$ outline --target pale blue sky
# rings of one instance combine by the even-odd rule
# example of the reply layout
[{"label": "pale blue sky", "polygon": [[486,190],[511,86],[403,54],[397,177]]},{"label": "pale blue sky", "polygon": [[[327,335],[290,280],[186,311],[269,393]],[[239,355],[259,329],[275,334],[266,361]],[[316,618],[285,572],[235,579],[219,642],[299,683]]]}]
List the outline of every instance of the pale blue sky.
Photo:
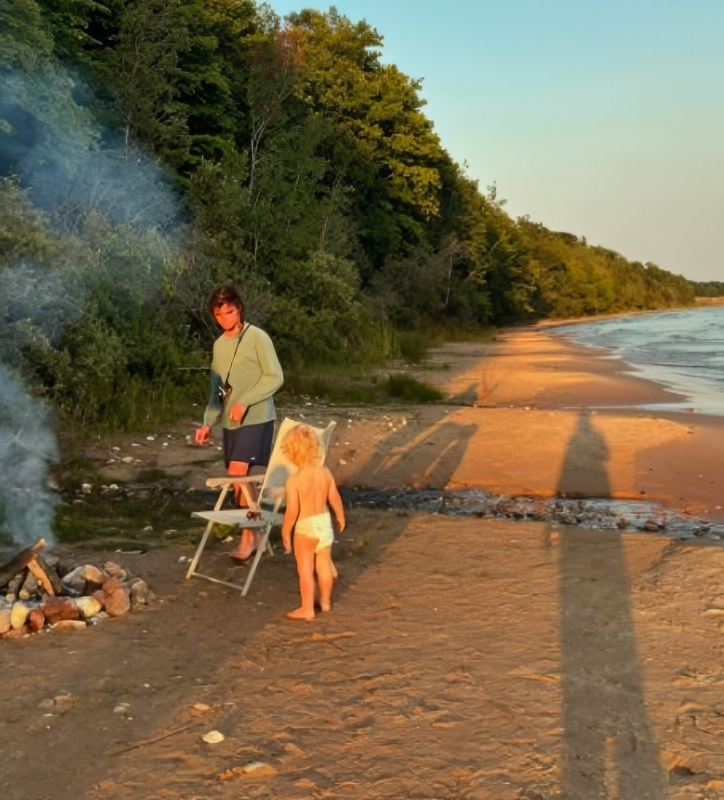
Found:
[{"label": "pale blue sky", "polygon": [[[364,18],[386,38],[382,57],[415,78],[423,77],[427,112],[448,151],[461,163],[465,161],[483,189],[495,180],[512,216],[527,215],[553,229],[569,231],[643,261],[651,261],[695,280],[724,278],[724,0],[337,0],[338,10],[355,21]],[[309,6],[326,9],[329,4],[273,0],[271,6],[281,15]]]}]

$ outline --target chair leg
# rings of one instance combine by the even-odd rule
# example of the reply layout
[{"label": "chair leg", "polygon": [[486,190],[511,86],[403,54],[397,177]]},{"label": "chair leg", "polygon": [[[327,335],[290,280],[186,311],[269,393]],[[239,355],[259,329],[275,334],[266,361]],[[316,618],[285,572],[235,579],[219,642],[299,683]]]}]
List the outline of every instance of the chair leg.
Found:
[{"label": "chair leg", "polygon": [[257,550],[242,591],[242,596],[246,596],[252,582],[256,570],[262,555],[268,544],[268,539],[271,528],[271,524],[267,524],[265,528],[262,541]]},{"label": "chair leg", "polygon": [[[185,578],[188,581],[195,571],[208,538],[215,524],[211,519],[207,525]],[[215,511],[220,510],[222,506],[230,487],[227,483],[220,493],[214,508]]]},{"label": "chair leg", "polygon": [[208,538],[215,524],[211,519],[207,524],[207,525],[196,551],[186,576],[186,580],[189,580],[195,571]]}]

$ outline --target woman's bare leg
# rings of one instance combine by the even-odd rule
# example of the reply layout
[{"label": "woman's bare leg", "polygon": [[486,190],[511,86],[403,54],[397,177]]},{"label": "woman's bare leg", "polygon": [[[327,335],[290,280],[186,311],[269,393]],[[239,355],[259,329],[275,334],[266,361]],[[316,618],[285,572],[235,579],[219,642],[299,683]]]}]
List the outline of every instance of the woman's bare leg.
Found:
[{"label": "woman's bare leg", "polygon": [[[259,542],[259,538],[257,534],[254,530],[244,528],[242,529],[240,542],[238,548],[228,554],[233,558],[245,560],[251,556],[255,551]],[[245,477],[249,472],[249,464],[245,462],[231,461],[228,467],[228,475],[236,477]],[[238,506],[243,508],[247,506],[240,484],[235,484],[234,487],[235,498]],[[249,485],[248,489],[253,496],[254,489]]]},{"label": "woman's bare leg", "polygon": [[315,615],[314,606],[315,582],[314,576],[315,564],[315,549],[318,539],[303,535],[295,534],[294,539],[294,551],[299,579],[301,606],[293,611],[287,613],[286,616],[292,619],[309,620],[313,619]]},{"label": "woman's bare leg", "polygon": [[320,595],[319,601],[322,612],[331,610],[331,596],[334,580],[336,573],[331,557],[331,546],[322,549],[316,553],[316,572]]}]

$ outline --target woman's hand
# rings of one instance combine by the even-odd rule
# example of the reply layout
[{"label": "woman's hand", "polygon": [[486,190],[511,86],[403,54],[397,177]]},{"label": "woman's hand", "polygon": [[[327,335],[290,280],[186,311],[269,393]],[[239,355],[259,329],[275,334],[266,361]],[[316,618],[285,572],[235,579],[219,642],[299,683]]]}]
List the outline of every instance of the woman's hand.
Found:
[{"label": "woman's hand", "polygon": [[235,402],[231,407],[229,411],[229,420],[236,423],[240,423],[244,415],[245,409],[239,402]]},{"label": "woman's hand", "polygon": [[196,429],[194,436],[196,444],[202,446],[208,443],[209,438],[210,434],[210,427],[205,425]]}]

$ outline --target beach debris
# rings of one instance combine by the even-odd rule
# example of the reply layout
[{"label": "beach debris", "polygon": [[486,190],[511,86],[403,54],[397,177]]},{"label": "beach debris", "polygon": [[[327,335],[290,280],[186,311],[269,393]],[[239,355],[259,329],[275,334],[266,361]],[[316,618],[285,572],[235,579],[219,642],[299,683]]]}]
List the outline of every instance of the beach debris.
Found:
[{"label": "beach debris", "polygon": [[217,744],[224,741],[225,737],[222,733],[217,730],[212,730],[205,734],[201,737],[204,742],[208,744]]},{"label": "beach debris", "polygon": [[219,780],[225,781],[237,778],[267,778],[277,776],[277,770],[269,764],[264,762],[252,762],[242,767],[236,767],[219,774]]}]

